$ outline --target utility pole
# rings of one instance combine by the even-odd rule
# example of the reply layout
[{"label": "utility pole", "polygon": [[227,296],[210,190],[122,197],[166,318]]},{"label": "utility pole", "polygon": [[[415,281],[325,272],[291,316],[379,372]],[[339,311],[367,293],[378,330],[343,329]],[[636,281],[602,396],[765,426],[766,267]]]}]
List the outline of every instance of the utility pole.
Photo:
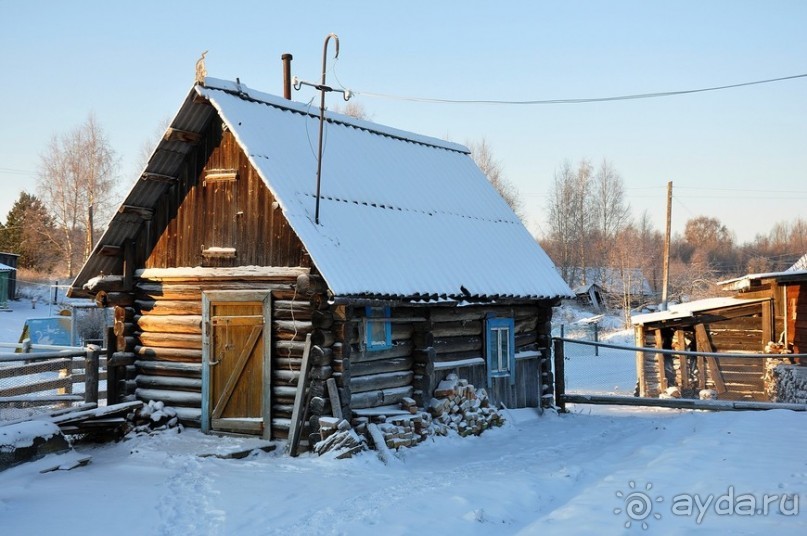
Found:
[{"label": "utility pole", "polygon": [[662,297],[660,309],[667,310],[668,302],[669,271],[670,253],[671,229],[672,194],[673,186],[673,182],[669,181],[667,185],[666,225],[663,256],[663,276]]}]

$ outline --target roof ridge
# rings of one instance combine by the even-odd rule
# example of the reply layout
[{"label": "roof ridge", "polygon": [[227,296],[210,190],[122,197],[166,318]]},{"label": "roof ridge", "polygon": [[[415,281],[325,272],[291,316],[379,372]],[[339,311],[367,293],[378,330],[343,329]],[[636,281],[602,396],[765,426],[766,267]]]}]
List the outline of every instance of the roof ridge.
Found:
[{"label": "roof ridge", "polygon": [[[429,215],[437,214],[470,219],[492,223],[516,224],[520,222],[501,218],[493,219],[454,212],[445,210],[435,209],[426,210],[403,207],[390,204],[371,201],[361,201],[354,199],[348,199],[332,195],[327,195],[321,194],[319,198],[333,201],[349,203],[388,210],[395,210],[412,213],[421,213]],[[297,192],[301,195],[312,198],[316,197],[315,194],[304,192]]]},{"label": "roof ridge", "polygon": [[[325,120],[329,122],[366,131],[375,134],[423,145],[466,154],[470,154],[470,150],[464,145],[425,135],[399,129],[342,114],[326,109]],[[318,118],[320,114],[311,112],[311,106],[306,104],[255,90],[248,87],[239,80],[235,82],[208,77],[206,77],[204,85],[194,87],[210,90],[218,90],[238,97],[242,99]]]}]

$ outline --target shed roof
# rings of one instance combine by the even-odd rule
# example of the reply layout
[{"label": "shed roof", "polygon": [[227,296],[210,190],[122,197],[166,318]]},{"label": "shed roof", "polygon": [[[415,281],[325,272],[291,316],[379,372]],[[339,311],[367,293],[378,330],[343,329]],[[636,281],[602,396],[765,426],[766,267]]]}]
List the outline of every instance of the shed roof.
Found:
[{"label": "shed roof", "polygon": [[807,270],[807,254],[805,254],[790,267],[787,271],[800,271]]},{"label": "shed roof", "polygon": [[700,313],[713,310],[752,304],[768,300],[767,298],[761,299],[742,299],[730,297],[719,297],[699,300],[679,304],[671,305],[667,311],[663,311],[632,316],[631,321],[633,325],[640,325],[657,322],[682,319],[695,316],[695,313]]},{"label": "shed roof", "polygon": [[726,290],[742,291],[747,290],[761,281],[767,279],[771,279],[775,280],[779,283],[798,282],[807,281],[807,269],[798,268],[798,263],[787,270],[778,272],[759,273],[749,274],[733,279],[717,282],[721,287]]},{"label": "shed roof", "polygon": [[[232,133],[275,198],[335,296],[365,296],[388,298],[468,299],[506,297],[529,298],[554,298],[572,294],[556,270],[553,263],[476,166],[464,146],[383,126],[330,112],[326,114],[319,226],[314,221],[316,189],[318,109],[252,90],[242,84],[207,78],[204,85],[194,86],[170,127],[181,131],[202,132],[215,112]],[[72,286],[75,290],[101,271],[113,274],[116,267],[98,253],[101,245],[120,245],[137,232],[133,216],[118,213]],[[183,148],[163,139],[143,174],[175,174],[184,161]],[[159,182],[139,179],[123,204],[153,207],[164,190]],[[214,107],[199,105],[197,95],[207,99]]]}]

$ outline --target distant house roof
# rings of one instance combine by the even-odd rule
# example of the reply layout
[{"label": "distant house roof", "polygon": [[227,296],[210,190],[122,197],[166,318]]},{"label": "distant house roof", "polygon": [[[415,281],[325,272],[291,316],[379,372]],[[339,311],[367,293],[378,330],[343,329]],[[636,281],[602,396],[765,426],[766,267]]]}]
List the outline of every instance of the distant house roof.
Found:
[{"label": "distant house roof", "polygon": [[573,268],[570,284],[575,290],[576,294],[587,292],[591,285],[596,284],[607,293],[623,294],[627,288],[631,289],[631,294],[639,296],[654,296],[655,293],[640,269],[636,268],[621,270],[605,267],[592,267],[584,270],[580,268]]},{"label": "distant house roof", "polygon": [[[316,189],[318,109],[252,90],[242,84],[206,78],[204,86],[195,85],[170,127],[179,130],[201,132],[209,119],[195,103],[199,96],[208,99],[279,203],[285,215],[335,296],[401,297],[427,296],[451,299],[510,297],[531,298],[553,298],[572,295],[570,289],[558,274],[553,263],[479,170],[464,146],[387,127],[330,112],[326,116],[319,226],[314,223]],[[114,267],[97,252],[105,244],[120,245],[134,231],[125,229],[127,221],[117,214],[73,285],[75,290],[99,272],[114,273]],[[143,173],[171,174],[184,162],[168,153],[170,141],[163,140]],[[154,181],[138,180],[123,205],[154,206],[161,192],[153,192]]]},{"label": "distant house roof", "polygon": [[747,305],[766,301],[766,299],[741,299],[730,297],[718,297],[671,305],[667,311],[656,312],[639,315],[632,315],[631,320],[632,324],[639,325],[669,320],[674,320],[692,317],[695,313],[699,313],[711,310],[743,305]]},{"label": "distant house roof", "polygon": [[787,271],[800,271],[807,270],[807,254],[803,255],[794,265],[790,267]]}]

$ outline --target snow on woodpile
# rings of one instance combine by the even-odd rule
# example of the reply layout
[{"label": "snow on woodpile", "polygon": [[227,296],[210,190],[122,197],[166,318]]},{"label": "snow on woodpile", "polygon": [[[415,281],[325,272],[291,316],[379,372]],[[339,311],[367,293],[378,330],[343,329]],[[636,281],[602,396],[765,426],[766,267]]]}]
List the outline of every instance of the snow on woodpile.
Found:
[{"label": "snow on woodpile", "polygon": [[60,430],[59,426],[49,421],[39,420],[32,420],[0,427],[0,472],[21,463],[43,457],[48,454],[67,451],[70,447],[67,441]]},{"label": "snow on woodpile", "polygon": [[778,364],[773,371],[776,386],[775,399],[778,402],[807,404],[807,366],[799,365]]},{"label": "snow on woodpile", "polygon": [[338,459],[348,458],[372,445],[386,463],[392,460],[388,450],[415,446],[432,436],[446,436],[453,432],[462,437],[481,434],[484,430],[503,425],[504,419],[491,404],[485,389],[477,389],[465,379],[459,379],[456,374],[449,374],[446,379],[440,382],[434,392],[434,396],[425,410],[418,407],[415,400],[407,397],[402,400],[399,408],[391,406],[385,410],[375,407],[376,414],[355,417],[350,421],[329,417],[319,417],[319,432],[321,439],[314,445],[314,450],[319,456],[329,452]]},{"label": "snow on woodpile", "polygon": [[429,412],[434,419],[436,431],[439,435],[447,435],[449,430],[455,431],[461,436],[478,435],[488,428],[502,425],[504,420],[495,407],[491,407],[487,393],[484,389],[476,390],[474,386],[464,379],[459,379],[456,374],[449,374],[446,379],[439,383],[434,392],[434,397],[429,404]]},{"label": "snow on woodpile", "polygon": [[320,223],[315,224],[317,158],[310,148],[311,133],[317,128],[317,117],[307,106],[251,90],[245,86],[208,78],[197,91],[215,106],[276,198],[293,228],[336,295],[420,296],[509,296],[546,298],[572,295],[549,258],[472,161],[465,147],[328,112],[321,184]]}]

